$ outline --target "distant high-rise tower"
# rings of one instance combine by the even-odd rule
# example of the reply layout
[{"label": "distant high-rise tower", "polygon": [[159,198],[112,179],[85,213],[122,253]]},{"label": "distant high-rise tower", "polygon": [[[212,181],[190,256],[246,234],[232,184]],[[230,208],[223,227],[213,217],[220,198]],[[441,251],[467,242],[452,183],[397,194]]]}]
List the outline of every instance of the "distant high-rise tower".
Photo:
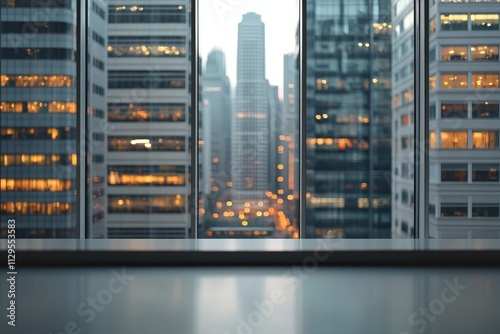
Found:
[{"label": "distant high-rise tower", "polygon": [[215,186],[216,192],[229,188],[227,183],[230,182],[231,126],[230,85],[226,72],[225,56],[223,51],[215,49],[208,54],[206,67],[203,77],[203,90],[202,97],[204,101],[205,127],[211,127],[208,130],[209,135],[205,137],[205,146],[209,148],[209,163],[210,165],[208,178],[209,184]]},{"label": "distant high-rise tower", "polygon": [[265,77],[265,25],[261,20],[261,16],[255,13],[246,13],[239,24],[238,29],[237,82],[233,122],[232,162],[233,194],[234,201],[237,207],[241,207],[246,203],[251,206],[261,203],[267,203],[265,193],[269,186],[269,153],[269,85]]}]

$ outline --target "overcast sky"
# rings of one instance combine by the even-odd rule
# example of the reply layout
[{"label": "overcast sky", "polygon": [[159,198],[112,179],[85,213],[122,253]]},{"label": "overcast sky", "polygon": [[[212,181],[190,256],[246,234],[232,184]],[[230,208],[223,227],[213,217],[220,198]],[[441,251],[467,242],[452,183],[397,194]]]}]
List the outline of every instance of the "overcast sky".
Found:
[{"label": "overcast sky", "polygon": [[243,14],[253,11],[260,14],[265,25],[266,39],[266,76],[272,85],[280,85],[280,97],[283,78],[283,55],[295,51],[295,37],[299,15],[299,0],[199,0],[199,47],[204,67],[206,62],[207,56],[211,49],[215,47],[222,49],[226,55],[227,74],[233,87],[236,83],[237,34],[238,26]]}]

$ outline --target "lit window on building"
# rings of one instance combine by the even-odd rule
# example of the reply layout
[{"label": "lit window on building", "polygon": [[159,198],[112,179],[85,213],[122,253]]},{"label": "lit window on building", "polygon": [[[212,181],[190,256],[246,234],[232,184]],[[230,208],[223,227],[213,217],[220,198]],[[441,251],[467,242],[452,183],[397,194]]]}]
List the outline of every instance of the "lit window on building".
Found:
[{"label": "lit window on building", "polygon": [[475,88],[498,88],[499,86],[499,77],[498,73],[473,73],[472,76],[472,87]]},{"label": "lit window on building", "polygon": [[471,14],[471,24],[472,30],[494,30],[498,31],[499,29],[499,15],[497,14]]},{"label": "lit window on building", "polygon": [[477,45],[475,46],[471,46],[471,52],[472,60],[476,61],[480,61],[487,60],[487,61],[494,60],[499,60],[499,47],[497,46],[483,46]]},{"label": "lit window on building", "polygon": [[468,14],[441,14],[440,19],[441,26],[441,30],[448,31],[446,30],[453,31],[459,31],[468,30]]},{"label": "lit window on building", "polygon": [[468,135],[467,131],[442,131],[440,135],[441,144],[440,149],[468,149]]},{"label": "lit window on building", "polygon": [[442,46],[441,49],[441,61],[464,61],[468,60],[468,50],[467,46]]},{"label": "lit window on building", "polygon": [[473,131],[472,136],[472,147],[475,149],[487,149],[498,148],[498,131]]},{"label": "lit window on building", "polygon": [[466,74],[448,73],[442,73],[440,78],[441,80],[441,88],[450,89],[463,89],[468,87],[468,75]]}]

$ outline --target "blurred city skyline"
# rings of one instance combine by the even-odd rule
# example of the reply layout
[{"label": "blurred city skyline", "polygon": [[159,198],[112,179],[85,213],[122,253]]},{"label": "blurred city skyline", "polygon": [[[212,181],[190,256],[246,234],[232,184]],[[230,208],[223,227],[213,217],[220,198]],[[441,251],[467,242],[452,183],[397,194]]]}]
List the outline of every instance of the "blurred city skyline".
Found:
[{"label": "blurred city skyline", "polygon": [[[283,99],[283,55],[295,51],[296,36],[299,14],[299,4],[297,0],[273,0],[272,2],[264,0],[246,1],[233,1],[223,2],[215,0],[199,1],[199,48],[203,66],[205,68],[207,57],[210,51],[215,48],[224,51],[226,59],[226,72],[230,81],[232,91],[236,87],[237,46],[237,37],[238,25],[241,21],[244,14],[250,12],[254,12],[260,15],[265,25],[266,51],[266,77],[271,85],[279,85],[279,98]],[[279,21],[277,16],[279,12]]]}]

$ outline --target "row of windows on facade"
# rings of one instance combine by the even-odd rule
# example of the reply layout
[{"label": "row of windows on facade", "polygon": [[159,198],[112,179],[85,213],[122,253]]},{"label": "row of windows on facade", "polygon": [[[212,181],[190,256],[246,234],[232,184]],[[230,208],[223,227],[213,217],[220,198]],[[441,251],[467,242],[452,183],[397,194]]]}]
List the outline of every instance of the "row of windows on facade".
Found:
[{"label": "row of windows on facade", "polygon": [[66,75],[17,75],[9,74],[11,75],[2,74],[0,79],[1,87],[40,87],[63,88],[68,88],[72,87],[73,81],[73,77]]},{"label": "row of windows on facade", "polygon": [[[476,31],[499,31],[499,14],[493,14],[479,13],[475,14],[461,13],[455,13],[453,14],[440,14],[440,29],[443,31],[465,31],[469,30]],[[437,31],[436,23],[436,19],[434,16],[430,21],[430,32],[433,33]]]},{"label": "row of windows on facade", "polygon": [[[186,212],[186,201],[184,195],[176,194],[178,195],[129,195],[125,196],[117,195],[108,195],[108,213],[142,213],[146,214],[163,213],[182,213]],[[62,215],[67,215],[73,213],[73,209],[74,203],[56,202],[19,202],[7,201],[1,203],[0,213],[12,215],[35,215],[39,216]]]},{"label": "row of windows on facade", "polygon": [[37,128],[31,127],[27,128],[21,127],[17,127],[13,128],[0,128],[0,138],[3,140],[34,140],[38,139],[61,140],[76,139],[77,132],[75,128],[66,127],[62,128],[57,127],[43,128]]},{"label": "row of windows on facade", "polygon": [[[183,122],[186,120],[185,109],[185,104],[167,103],[125,104],[120,103],[116,104],[108,104],[108,120],[112,122]],[[68,113],[75,114],[77,110],[77,106],[75,102],[50,101],[28,101],[24,102],[0,102],[0,113]],[[89,115],[104,119],[105,113],[102,109],[94,108],[89,108]],[[96,86],[96,94],[99,94],[104,88]]]},{"label": "row of windows on facade", "polygon": [[[430,169],[430,183],[443,182],[499,182],[499,163],[476,163],[470,164],[466,162],[463,163],[446,163],[440,164],[440,178],[438,178],[438,171],[437,173],[438,164],[431,164]],[[407,163],[401,163],[401,177],[412,179],[413,177],[413,164]],[[395,171],[395,175],[398,175],[398,171],[396,167]],[[469,170],[471,171],[469,176]]]},{"label": "row of windows on facade", "polygon": [[108,8],[108,16],[109,18],[108,23],[112,24],[119,23],[125,23],[129,24],[140,23],[154,24],[159,23],[187,23],[187,8],[183,5],[124,5],[116,6],[110,5]]},{"label": "row of windows on facade", "polygon": [[68,165],[77,166],[77,154],[0,154],[0,166],[40,166],[63,165]]},{"label": "row of windows on facade", "polygon": [[[438,136],[435,131],[430,131],[430,140],[429,145],[431,149],[435,149],[439,148],[444,149],[499,149],[499,131],[486,131],[462,130],[460,131],[437,131]],[[412,149],[411,145],[407,148]],[[435,139],[439,138],[439,142]]]},{"label": "row of windows on facade", "polygon": [[[467,103],[445,102],[444,101],[440,103],[441,114],[437,115],[436,110],[437,108],[435,104],[430,105],[429,110],[429,118],[432,120],[437,119],[438,115],[441,119],[452,118],[499,118],[499,102],[497,101],[492,102],[472,103],[471,104]],[[469,110],[471,111],[469,116]]]},{"label": "row of windows on facade", "polygon": [[53,0],[49,1],[45,0],[1,0],[0,7],[13,8],[17,7],[22,8],[32,7],[53,8],[58,8],[71,9],[73,0],[59,0],[55,1]]},{"label": "row of windows on facade", "polygon": [[35,192],[61,192],[65,191],[72,190],[72,184],[71,180],[55,179],[22,179],[6,178],[2,178],[0,181],[0,191],[12,191]]},{"label": "row of windows on facade", "polygon": [[[499,164],[495,163],[471,164],[465,162],[463,163],[444,163],[440,165],[440,182],[499,182]],[[438,165],[432,164],[430,168],[431,171],[430,182],[437,182],[436,177]],[[469,171],[471,172],[469,176]]]},{"label": "row of windows on facade", "polygon": [[[466,149],[470,148],[475,149],[495,149],[499,148],[499,141],[498,137],[499,133],[498,131],[438,131],[440,140],[438,144],[436,141],[436,131],[430,131],[430,141],[429,145],[431,149],[435,149],[439,148],[444,149]],[[400,140],[400,145],[402,150],[414,150],[414,136],[403,136]],[[468,138],[472,134],[472,139],[470,144]]]},{"label": "row of windows on facade", "polygon": [[[469,73],[441,73],[438,75],[434,74],[429,77],[429,84],[430,90],[435,90],[438,86],[437,78],[439,78],[439,87],[443,89],[466,89],[470,87],[474,89],[492,89],[499,88],[499,73],[471,73],[469,76]],[[469,78],[471,79],[469,84]]]},{"label": "row of windows on facade", "polygon": [[[436,218],[499,218],[499,206],[498,202],[486,203],[480,203],[472,202],[470,206],[466,198],[464,202],[443,202],[442,200],[438,210],[436,210],[436,204],[429,204],[429,216]],[[439,213],[439,216],[436,214]]]},{"label": "row of windows on facade", "polygon": [[[453,61],[499,61],[499,45],[447,45],[445,46],[441,46],[439,50],[440,56],[439,60],[444,62]],[[436,48],[430,49],[429,61],[432,62],[436,61],[437,57],[437,52]]]},{"label": "row of windows on facade", "polygon": [[107,49],[108,53],[108,57],[112,58],[115,57],[186,57],[186,49],[185,44],[169,45],[145,45],[144,41],[141,41],[136,44],[129,44],[121,43],[121,45],[114,44],[111,40]]}]

